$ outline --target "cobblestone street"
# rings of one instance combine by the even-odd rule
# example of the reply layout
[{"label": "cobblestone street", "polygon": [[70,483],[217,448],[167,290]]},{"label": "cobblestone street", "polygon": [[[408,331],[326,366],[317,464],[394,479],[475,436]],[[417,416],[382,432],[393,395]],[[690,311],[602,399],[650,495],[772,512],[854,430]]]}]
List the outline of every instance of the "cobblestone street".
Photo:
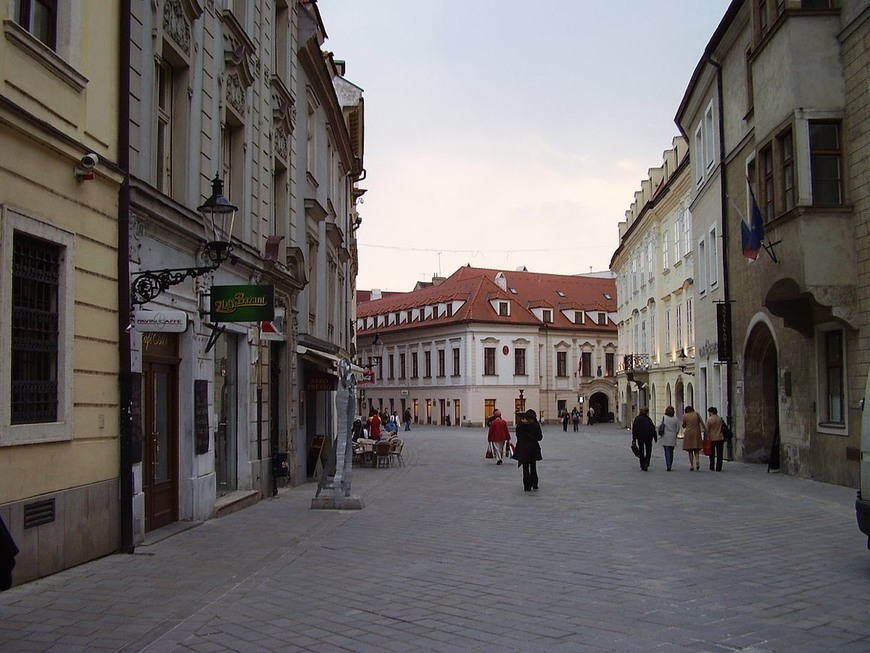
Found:
[{"label": "cobblestone street", "polygon": [[523,493],[520,471],[510,461],[500,467],[485,459],[484,429],[416,427],[406,435],[405,467],[353,469],[353,493],[365,502],[362,511],[310,510],[316,484],[281,491],[278,497],[137,548],[135,554],[112,556],[0,593],[0,648],[4,651],[396,651],[776,651],[870,651],[870,552],[855,523],[854,490],[771,473],[763,466],[726,462],[723,473],[689,472],[686,455],[678,449],[673,472],[665,472],[661,448],[656,445],[650,472],[641,472],[628,447],[630,435],[616,425],[595,425],[576,434],[545,426],[540,492]]}]

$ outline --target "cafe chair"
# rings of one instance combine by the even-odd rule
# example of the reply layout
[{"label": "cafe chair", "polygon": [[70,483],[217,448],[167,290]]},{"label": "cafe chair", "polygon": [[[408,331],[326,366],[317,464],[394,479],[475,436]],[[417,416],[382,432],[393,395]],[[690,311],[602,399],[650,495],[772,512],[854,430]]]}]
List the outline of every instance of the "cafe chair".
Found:
[{"label": "cafe chair", "polygon": [[391,460],[395,459],[399,466],[405,466],[403,458],[402,453],[404,442],[401,438],[395,438],[391,440],[391,449],[390,456]]},{"label": "cafe chair", "polygon": [[378,441],[375,445],[375,453],[377,460],[376,467],[390,467],[390,462],[392,446],[389,441]]}]

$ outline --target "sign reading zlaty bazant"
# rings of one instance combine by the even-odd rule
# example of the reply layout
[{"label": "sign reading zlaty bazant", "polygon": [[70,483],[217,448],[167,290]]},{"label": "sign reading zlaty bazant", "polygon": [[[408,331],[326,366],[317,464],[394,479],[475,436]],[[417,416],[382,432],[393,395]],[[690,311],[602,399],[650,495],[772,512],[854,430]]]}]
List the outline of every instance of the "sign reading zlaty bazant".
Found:
[{"label": "sign reading zlaty bazant", "polygon": [[274,287],[270,285],[232,285],[230,286],[211,286],[210,320],[215,323],[224,322],[256,322],[274,319]]}]

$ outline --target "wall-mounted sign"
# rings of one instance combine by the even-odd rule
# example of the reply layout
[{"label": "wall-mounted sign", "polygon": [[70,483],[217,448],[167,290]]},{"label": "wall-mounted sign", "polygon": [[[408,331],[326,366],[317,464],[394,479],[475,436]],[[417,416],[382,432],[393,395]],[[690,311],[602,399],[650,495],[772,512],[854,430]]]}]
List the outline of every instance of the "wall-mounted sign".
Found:
[{"label": "wall-mounted sign", "polygon": [[285,321],[286,309],[282,308],[275,308],[274,319],[260,322],[260,334],[262,339],[267,340],[281,341],[285,340]]},{"label": "wall-mounted sign", "polygon": [[210,298],[210,320],[215,323],[226,322],[255,322],[270,321],[274,319],[275,310],[274,305],[274,287],[270,285],[233,285],[231,286],[212,286]]},{"label": "wall-mounted sign", "polygon": [[157,332],[182,333],[186,331],[188,322],[188,317],[186,312],[179,310],[160,310],[156,311],[144,310],[136,310],[133,316],[132,323],[135,330],[141,332]]}]

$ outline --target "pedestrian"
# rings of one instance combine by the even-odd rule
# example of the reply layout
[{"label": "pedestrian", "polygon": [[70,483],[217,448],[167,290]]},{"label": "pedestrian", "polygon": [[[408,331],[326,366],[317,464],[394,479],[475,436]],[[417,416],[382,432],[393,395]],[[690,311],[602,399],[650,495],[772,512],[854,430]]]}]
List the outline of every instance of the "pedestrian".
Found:
[{"label": "pedestrian", "polygon": [[523,485],[525,491],[538,490],[539,480],[536,467],[536,463],[542,459],[540,442],[543,436],[540,424],[537,419],[537,414],[533,409],[529,409],[524,412],[521,422],[516,426],[516,446],[514,452],[514,457],[517,461],[518,467],[522,466],[523,474]]},{"label": "pedestrian", "polygon": [[683,450],[688,452],[690,467],[690,471],[696,470],[700,470],[700,452],[702,445],[702,432],[705,428],[703,420],[699,414],[695,412],[692,406],[686,405],[682,425],[684,437],[682,446]]},{"label": "pedestrian", "polygon": [[410,409],[406,408],[404,412],[403,419],[405,427],[404,430],[409,431],[411,430],[410,425],[411,425],[412,417]]},{"label": "pedestrian", "polygon": [[567,411],[563,411],[562,421],[563,431],[567,433],[567,428],[569,420],[569,415]]},{"label": "pedestrian", "polygon": [[667,471],[672,471],[673,460],[677,437],[680,426],[680,421],[675,415],[675,410],[673,406],[667,406],[658,429],[658,432],[661,439]]},{"label": "pedestrian", "polygon": [[716,407],[710,407],[708,410],[708,418],[705,425],[706,437],[712,442],[712,448],[709,460],[709,470],[722,471],[723,453],[725,441],[724,422],[719,415]]},{"label": "pedestrian", "polygon": [[373,408],[370,412],[369,423],[370,427],[369,430],[369,437],[374,440],[380,440],[381,424],[382,422],[378,410]]},{"label": "pedestrian", "polygon": [[506,422],[502,417],[500,411],[496,408],[489,423],[488,438],[487,438],[497,465],[502,465],[506,444],[510,439],[510,433]]},{"label": "pedestrian", "polygon": [[579,410],[575,407],[572,411],[572,416],[571,414],[572,419],[573,429],[574,432],[579,432],[580,414]]},{"label": "pedestrian", "polygon": [[639,463],[642,471],[648,471],[649,469],[653,441],[657,439],[656,427],[649,415],[649,410],[646,406],[639,410],[639,413],[632,423],[632,441],[637,444],[640,450]]}]

